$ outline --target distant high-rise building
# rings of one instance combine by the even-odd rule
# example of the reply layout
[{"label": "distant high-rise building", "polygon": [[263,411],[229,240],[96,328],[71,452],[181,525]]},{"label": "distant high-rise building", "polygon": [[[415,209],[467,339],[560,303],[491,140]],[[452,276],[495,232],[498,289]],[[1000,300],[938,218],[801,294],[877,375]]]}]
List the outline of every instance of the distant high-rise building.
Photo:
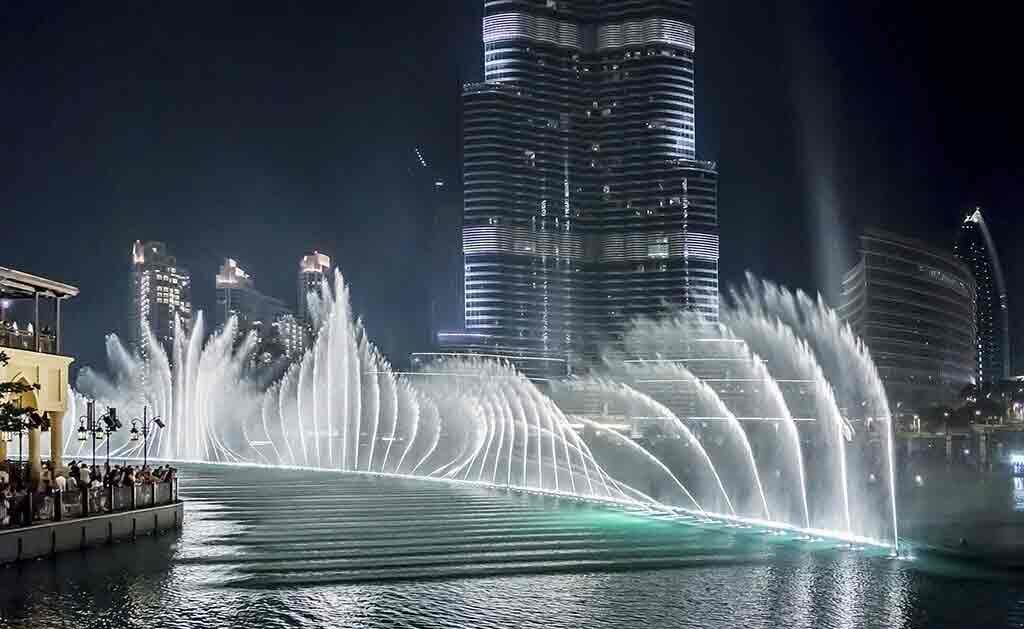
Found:
[{"label": "distant high-rise building", "polygon": [[187,334],[192,329],[191,277],[187,269],[180,267],[164,243],[153,241],[135,241],[132,250],[132,302],[130,343],[133,350],[147,363],[151,357],[151,349],[147,341],[147,330],[151,332],[156,341],[163,349],[169,359],[173,361],[173,345],[176,331],[180,325],[182,332]]},{"label": "distant high-rise building", "polygon": [[300,261],[298,277],[297,312],[298,319],[307,325],[313,325],[309,310],[309,298],[311,294],[323,297],[322,289],[324,281],[331,282],[330,273],[332,268],[331,257],[316,251],[303,256]]},{"label": "distant high-rise building", "polygon": [[288,359],[293,360],[301,356],[304,351],[308,346],[310,339],[309,328],[294,315],[290,313],[286,313],[277,317],[271,325],[271,335],[279,345],[284,354]]},{"label": "distant high-rise building", "polygon": [[719,237],[717,213],[717,166],[696,160],[693,6],[689,0],[485,0],[483,27],[485,81],[464,88],[464,200],[465,330],[444,335],[454,346],[510,357],[525,370],[532,364],[574,370],[591,363],[606,345],[616,343],[627,323],[636,316],[656,316],[671,308],[689,309],[717,322]]},{"label": "distant high-rise building", "polygon": [[222,326],[232,317],[237,317],[240,330],[244,331],[254,326],[269,325],[279,316],[289,313],[287,306],[280,300],[264,294],[256,289],[254,279],[240,267],[235,260],[229,258],[224,261],[215,279],[217,298],[217,325]]},{"label": "distant high-rise building", "polygon": [[264,294],[257,289],[253,277],[241,268],[235,260],[229,258],[224,261],[216,278],[217,306],[217,326],[223,326],[233,317],[237,318],[238,326],[237,333],[240,339],[243,335],[255,334],[257,342],[257,356],[266,362],[283,356],[294,358],[300,354],[305,344],[305,329],[281,300]]},{"label": "distant high-rise building", "polygon": [[948,252],[913,239],[882,231],[867,230],[860,240],[860,260],[843,278],[839,314],[865,342],[877,367],[894,410],[917,411],[931,404],[947,403],[955,399],[963,388],[976,380],[976,283],[968,267]]},{"label": "distant high-rise building", "polygon": [[977,288],[976,309],[978,337],[977,342],[977,380],[979,384],[992,384],[1011,377],[1010,330],[1006,287],[997,251],[980,208],[975,208],[966,217],[960,228],[954,250],[957,257],[969,267],[974,277]]}]

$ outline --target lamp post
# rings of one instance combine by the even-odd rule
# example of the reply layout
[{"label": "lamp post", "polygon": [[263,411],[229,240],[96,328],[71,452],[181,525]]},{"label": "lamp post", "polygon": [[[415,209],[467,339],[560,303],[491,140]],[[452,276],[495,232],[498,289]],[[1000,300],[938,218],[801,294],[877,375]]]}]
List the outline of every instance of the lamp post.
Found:
[{"label": "lamp post", "polygon": [[143,419],[136,418],[131,421],[132,426],[130,433],[132,441],[138,441],[141,433],[143,444],[144,467],[148,465],[148,435],[150,430],[150,426],[155,424],[158,428],[164,428],[165,424],[159,416],[151,419],[148,416],[148,406],[144,406]]},{"label": "lamp post", "polygon": [[79,442],[84,442],[90,438],[86,435],[91,435],[92,445],[92,468],[95,468],[96,462],[96,434],[99,430],[97,424],[95,414],[95,401],[89,401],[87,404],[87,413],[79,418],[79,426],[77,430],[78,438]]},{"label": "lamp post", "polygon": [[86,436],[91,434],[92,446],[92,468],[96,467],[96,448],[97,434],[102,435],[100,439],[106,439],[106,463],[109,468],[110,440],[110,435],[122,426],[117,417],[117,408],[108,407],[106,414],[98,419],[95,415],[95,402],[90,400],[87,404],[87,414],[79,418],[80,424],[78,430],[78,441],[83,442],[90,438]]},{"label": "lamp post", "polygon": [[110,435],[122,427],[122,423],[118,420],[117,409],[108,407],[108,411],[106,415],[99,419],[103,424],[102,430],[106,443],[106,468],[109,469],[110,447]]}]

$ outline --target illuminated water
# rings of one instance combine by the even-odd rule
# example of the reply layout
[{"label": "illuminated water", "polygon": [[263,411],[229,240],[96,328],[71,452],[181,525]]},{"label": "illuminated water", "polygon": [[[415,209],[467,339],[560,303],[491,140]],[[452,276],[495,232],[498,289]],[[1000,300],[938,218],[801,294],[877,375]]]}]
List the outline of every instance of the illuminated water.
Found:
[{"label": "illuminated water", "polygon": [[692,627],[701,629],[747,627],[837,628],[858,627],[1024,627],[1024,585],[1012,577],[934,560],[896,561],[874,551],[858,551],[714,526],[703,528],[547,497],[511,494],[462,485],[325,474],[229,468],[186,470],[181,492],[189,497],[184,532],[0,569],[0,627],[446,627],[459,628]]},{"label": "illuminated water", "polygon": [[[501,490],[543,491],[651,508],[670,507],[738,522],[758,521],[848,540],[895,546],[899,533],[889,412],[880,379],[865,347],[823,302],[754,279],[725,306],[720,324],[686,312],[631,322],[620,344],[609,346],[587,380],[570,379],[539,386],[508,364],[485,357],[448,357],[411,374],[394,371],[375,346],[349,304],[349,288],[339,273],[310,304],[318,330],[311,348],[290,364],[254,364],[255,333],[239,338],[236,319],[207,336],[201,312],[190,332],[180,329],[169,355],[151,337],[149,359],[134,356],[113,334],[108,339],[109,374],[84,368],[70,397],[70,417],[80,417],[88,395],[103,409],[117,407],[122,418],[161,416],[164,427],[134,441],[126,429],[113,433],[109,443],[113,457],[138,457],[146,449],[150,458],[371,473],[489,484]],[[65,422],[65,458],[82,458],[90,445],[79,440],[75,421]]]}]

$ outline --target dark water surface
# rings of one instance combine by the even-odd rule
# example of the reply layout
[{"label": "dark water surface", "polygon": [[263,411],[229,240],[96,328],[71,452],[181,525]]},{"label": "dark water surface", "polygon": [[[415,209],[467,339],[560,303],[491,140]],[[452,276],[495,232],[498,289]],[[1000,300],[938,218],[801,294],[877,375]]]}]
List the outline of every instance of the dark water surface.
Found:
[{"label": "dark water surface", "polygon": [[0,569],[0,627],[444,627],[461,628],[692,627],[697,628],[1024,627],[1024,581],[1019,574],[997,572],[928,557],[902,562],[877,553],[717,527],[700,527],[573,502],[426,482],[235,468],[197,468],[185,471],[180,491],[188,500],[184,532]]}]

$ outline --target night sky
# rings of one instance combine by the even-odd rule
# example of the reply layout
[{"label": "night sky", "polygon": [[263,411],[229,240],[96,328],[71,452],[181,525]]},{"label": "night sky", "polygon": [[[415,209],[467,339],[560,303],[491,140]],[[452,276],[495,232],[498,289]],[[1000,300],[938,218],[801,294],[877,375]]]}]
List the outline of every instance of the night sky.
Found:
[{"label": "night sky", "polygon": [[[352,284],[354,306],[386,354],[399,365],[426,342],[429,268],[417,261],[426,239],[413,151],[419,145],[439,177],[457,187],[460,178],[461,84],[481,79],[480,3],[469,0],[382,2],[348,0],[329,3],[161,3],[155,8],[108,2],[60,10],[56,3],[12,2],[5,5],[0,53],[2,156],[0,160],[0,264],[75,284],[83,291],[69,308],[67,348],[83,364],[103,363],[103,334],[125,328],[130,244],[136,239],[165,240],[192,274],[196,307],[212,308],[214,276],[222,257],[231,256],[254,275],[261,290],[293,302],[298,257],[314,247],[332,255]],[[979,203],[986,209],[1009,277],[1016,363],[1024,366],[1024,277],[1024,137],[1018,89],[1020,10],[981,0],[945,13],[937,3],[858,0],[705,1],[698,23],[698,148],[702,158],[719,161],[723,284],[741,280],[745,270],[800,288],[835,295],[836,275],[850,263],[857,231],[866,225],[889,228],[950,247],[964,207]]]}]

